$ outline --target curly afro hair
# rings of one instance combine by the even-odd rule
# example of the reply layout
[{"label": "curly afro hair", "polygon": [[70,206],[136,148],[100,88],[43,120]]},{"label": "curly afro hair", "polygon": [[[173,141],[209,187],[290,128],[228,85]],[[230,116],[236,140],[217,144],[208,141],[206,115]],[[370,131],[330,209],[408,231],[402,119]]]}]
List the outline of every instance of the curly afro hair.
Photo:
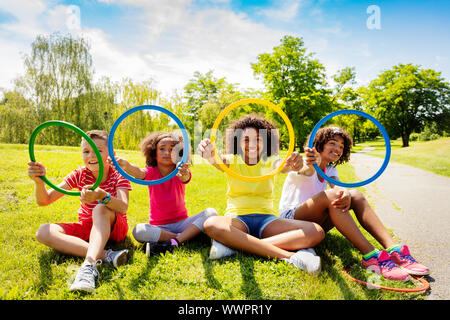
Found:
[{"label": "curly afro hair", "polygon": [[243,158],[243,152],[240,146],[240,140],[244,129],[248,128],[252,128],[256,129],[263,139],[264,147],[261,154],[264,160],[273,155],[277,155],[279,150],[279,136],[278,129],[269,121],[264,118],[264,117],[257,114],[251,114],[249,115],[245,115],[236,120],[232,121],[230,126],[226,130],[226,135],[225,139],[226,143],[226,151],[228,154],[241,155]]},{"label": "curly afro hair", "polygon": [[180,144],[181,150],[180,148],[179,153],[177,156],[179,162],[183,154],[184,145],[184,141],[182,136],[174,133],[160,131],[156,131],[148,134],[144,139],[140,142],[139,147],[142,153],[146,160],[146,166],[153,167],[157,166],[156,155],[157,149],[157,145],[161,140],[165,139],[169,139],[174,141],[176,146]]},{"label": "curly afro hair", "polygon": [[[349,133],[345,130],[341,128],[337,127],[325,127],[319,129],[316,134],[314,138],[313,145],[319,153],[323,151],[324,145],[329,141],[336,135],[342,137],[344,141],[344,149],[342,155],[335,163],[330,163],[334,166],[348,162],[350,159],[350,153],[353,142],[351,137]],[[309,142],[310,134],[307,138],[306,142]]]}]

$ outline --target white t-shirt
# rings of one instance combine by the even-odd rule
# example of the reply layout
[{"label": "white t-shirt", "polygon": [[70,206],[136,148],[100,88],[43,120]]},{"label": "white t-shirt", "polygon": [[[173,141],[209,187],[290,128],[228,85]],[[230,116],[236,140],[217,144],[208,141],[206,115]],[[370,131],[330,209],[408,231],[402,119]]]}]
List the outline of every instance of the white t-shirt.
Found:
[{"label": "white t-shirt", "polygon": [[[301,175],[296,172],[289,172],[284,183],[279,204],[279,213],[281,214],[287,210],[296,208],[301,204],[318,193],[327,189],[327,182],[324,178],[322,183],[318,178],[322,178],[316,172],[310,176]],[[338,173],[336,167],[332,166],[327,166],[325,169],[325,173],[330,177],[338,177]]]}]

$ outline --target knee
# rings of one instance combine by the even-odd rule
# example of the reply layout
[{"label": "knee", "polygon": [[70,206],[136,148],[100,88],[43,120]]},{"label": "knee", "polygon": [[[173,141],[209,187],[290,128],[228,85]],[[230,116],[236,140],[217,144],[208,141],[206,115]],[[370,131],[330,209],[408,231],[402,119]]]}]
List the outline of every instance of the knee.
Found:
[{"label": "knee", "polygon": [[340,191],[333,188],[331,189],[328,189],[324,191],[323,191],[326,197],[330,203],[335,200],[339,198],[338,192]]},{"label": "knee", "polygon": [[326,234],[324,230],[320,225],[316,223],[312,223],[311,227],[309,231],[309,234],[307,238],[309,239],[309,246],[307,247],[313,247],[315,246],[324,240]]},{"label": "knee", "polygon": [[106,216],[113,214],[115,215],[115,212],[104,205],[98,205],[96,206],[95,206],[92,212],[93,216],[96,215],[94,216],[104,215],[108,215]]},{"label": "knee", "polygon": [[217,211],[213,208],[208,208],[204,210],[204,212],[205,220],[209,218],[214,216],[218,216],[218,215]]},{"label": "knee", "polygon": [[134,238],[139,242],[156,242],[159,240],[161,232],[160,228],[145,223],[141,223],[141,224],[136,225],[132,233]]},{"label": "knee", "polygon": [[37,241],[44,244],[48,243],[48,241],[50,237],[50,224],[44,224],[43,226],[42,224],[36,232],[35,236]]},{"label": "knee", "polygon": [[215,215],[214,215],[205,220],[203,224],[203,228],[205,233],[212,238],[213,238],[225,230],[222,228],[219,220],[219,216]]},{"label": "knee", "polygon": [[364,199],[364,196],[362,192],[356,189],[352,189],[350,190],[349,190],[352,200]]}]

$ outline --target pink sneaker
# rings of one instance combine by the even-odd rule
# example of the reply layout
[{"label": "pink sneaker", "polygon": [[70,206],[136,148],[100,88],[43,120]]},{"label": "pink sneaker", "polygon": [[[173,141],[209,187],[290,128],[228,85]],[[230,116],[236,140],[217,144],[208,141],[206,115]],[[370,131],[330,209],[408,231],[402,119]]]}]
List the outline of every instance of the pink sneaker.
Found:
[{"label": "pink sneaker", "polygon": [[388,253],[384,249],[378,253],[378,256],[375,256],[367,260],[362,259],[362,264],[367,268],[389,280],[397,280],[406,281],[410,279],[409,274],[398,267],[392,262]]},{"label": "pink sneaker", "polygon": [[415,275],[430,275],[430,269],[416,261],[410,254],[409,248],[405,245],[402,246],[394,249],[390,251],[390,257],[392,261],[405,271],[410,274]]}]

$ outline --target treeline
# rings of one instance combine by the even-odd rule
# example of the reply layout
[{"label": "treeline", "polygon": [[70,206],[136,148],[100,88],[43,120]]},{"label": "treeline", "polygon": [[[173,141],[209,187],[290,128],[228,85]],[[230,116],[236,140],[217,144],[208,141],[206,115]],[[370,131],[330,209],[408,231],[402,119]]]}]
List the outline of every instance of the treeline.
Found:
[{"label": "treeline", "polygon": [[[432,128],[435,135],[448,135],[450,120],[449,97],[450,85],[439,72],[411,64],[399,64],[382,72],[366,86],[356,87],[356,73],[354,68],[348,67],[338,71],[332,78],[333,86],[328,82],[324,66],[305,47],[302,38],[284,36],[272,52],[259,54],[251,65],[255,76],[262,79],[265,86],[264,90],[242,89],[239,85],[214,75],[212,70],[204,74],[197,71],[184,87],[182,92],[175,92],[170,96],[162,96],[151,80],[138,82],[128,78],[116,83],[105,76],[95,83],[93,79],[94,72],[89,43],[84,39],[56,33],[49,36],[38,36],[31,46],[31,52],[24,57],[25,73],[16,79],[12,90],[2,90],[3,96],[0,100],[0,143],[26,143],[35,127],[46,120],[57,119],[72,123],[84,130],[99,129],[109,130],[116,119],[126,110],[135,106],[146,104],[158,105],[167,108],[176,114],[188,130],[193,141],[206,134],[213,124],[220,111],[233,102],[246,98],[258,98],[270,101],[281,107],[291,120],[295,131],[296,148],[301,151],[308,134],[320,119],[331,112],[341,109],[358,109],[373,115],[383,124],[392,139],[402,137],[404,147],[409,145],[410,136]],[[135,149],[147,132],[175,127],[166,115],[156,112],[139,112],[127,118],[119,127],[115,135],[114,146],[121,149]],[[367,119],[352,115],[343,115],[333,119],[333,123],[347,128],[357,142],[373,138],[379,135],[377,127]],[[257,112],[262,113],[279,124],[282,146],[288,143],[287,129],[278,114],[262,106],[248,105],[235,109],[222,121],[221,128],[244,113]],[[79,145],[79,137],[66,129],[51,126],[37,136],[36,144]]]}]

